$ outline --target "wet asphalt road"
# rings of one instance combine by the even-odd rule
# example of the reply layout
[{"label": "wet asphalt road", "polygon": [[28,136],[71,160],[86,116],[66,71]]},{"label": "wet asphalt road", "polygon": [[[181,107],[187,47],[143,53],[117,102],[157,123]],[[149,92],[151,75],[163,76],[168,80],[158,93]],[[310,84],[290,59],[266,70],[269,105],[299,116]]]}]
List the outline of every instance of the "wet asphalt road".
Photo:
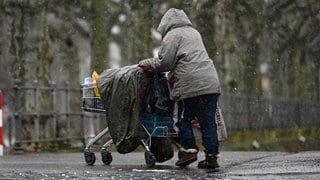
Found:
[{"label": "wet asphalt road", "polygon": [[[185,168],[180,168],[173,165],[177,158],[177,154],[170,160],[163,163],[157,163],[154,167],[150,168],[146,167],[145,161],[143,153],[129,153],[124,155],[117,153],[112,153],[113,160],[110,166],[104,165],[101,160],[100,153],[96,153],[97,160],[93,166],[87,166],[84,160],[83,153],[45,153],[14,155],[6,155],[0,158],[0,179],[168,179],[172,180],[179,179],[289,179],[303,179],[320,180],[320,151],[312,151],[296,153],[272,152],[227,152],[221,152],[221,157],[219,161],[221,167],[216,171],[202,170],[198,169],[196,162]],[[197,158],[201,160],[205,157],[200,153]]]}]

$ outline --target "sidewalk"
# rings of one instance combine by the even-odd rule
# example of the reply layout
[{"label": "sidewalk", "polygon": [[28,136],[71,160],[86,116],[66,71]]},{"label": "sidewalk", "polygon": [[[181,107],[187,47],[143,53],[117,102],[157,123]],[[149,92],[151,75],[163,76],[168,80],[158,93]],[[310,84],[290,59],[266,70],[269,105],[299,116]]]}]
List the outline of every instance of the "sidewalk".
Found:
[{"label": "sidewalk", "polygon": [[[299,180],[303,179],[314,180],[318,180],[320,176],[320,151],[308,151],[297,153],[275,152],[250,152],[228,151],[223,151],[219,160],[220,167],[217,171],[197,169],[197,162],[193,163],[185,168],[181,168],[174,165],[177,158],[177,154],[171,159],[163,163],[157,163],[153,168],[147,168],[145,162],[144,153],[140,152],[135,152],[126,154],[112,153],[113,160],[111,165],[103,165],[99,151],[95,154],[97,158],[94,166],[87,166],[84,160],[83,153],[37,153],[18,155],[6,155],[0,158],[0,179],[216,179],[237,180],[276,179]],[[198,157],[198,162],[205,157],[202,151]]]},{"label": "sidewalk", "polygon": [[[226,162],[227,168],[226,177],[232,179],[286,179],[290,180],[295,179],[299,180],[306,179],[310,180],[320,179],[320,151],[305,151],[307,152],[293,153],[267,153],[266,156],[258,156],[255,158],[253,157],[247,160],[243,160],[238,163],[233,164],[229,162],[233,161],[229,157]],[[238,156],[240,154],[235,152],[234,156]],[[232,155],[234,153],[228,153],[228,156]]]}]

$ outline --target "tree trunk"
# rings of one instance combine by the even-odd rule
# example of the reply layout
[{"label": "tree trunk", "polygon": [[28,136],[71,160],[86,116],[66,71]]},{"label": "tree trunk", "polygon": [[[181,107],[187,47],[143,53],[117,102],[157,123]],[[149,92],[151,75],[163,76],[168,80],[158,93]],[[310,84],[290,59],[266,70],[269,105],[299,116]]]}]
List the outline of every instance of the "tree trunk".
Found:
[{"label": "tree trunk", "polygon": [[151,11],[152,7],[152,1],[150,0],[134,1],[136,0],[129,0],[130,12],[128,12],[129,16],[130,16],[129,21],[129,32],[127,37],[129,41],[126,42],[131,45],[128,50],[131,54],[128,60],[129,64],[136,64],[141,60],[152,56],[152,41],[151,37],[152,17]]},{"label": "tree trunk", "polygon": [[91,69],[92,71],[95,70],[99,73],[101,73],[101,72],[109,67],[109,63],[107,60],[107,54],[108,50],[107,45],[107,21],[106,17],[107,7],[106,1],[102,0],[92,0],[91,3],[91,15],[90,19],[91,25],[91,49],[92,53],[91,58],[91,64],[92,62]]}]

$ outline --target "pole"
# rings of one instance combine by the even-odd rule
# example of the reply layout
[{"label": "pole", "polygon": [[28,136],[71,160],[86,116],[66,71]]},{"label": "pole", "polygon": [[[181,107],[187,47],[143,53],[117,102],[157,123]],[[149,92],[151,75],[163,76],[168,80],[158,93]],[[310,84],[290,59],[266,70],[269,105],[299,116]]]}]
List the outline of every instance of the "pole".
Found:
[{"label": "pole", "polygon": [[2,130],[3,124],[3,117],[2,110],[3,104],[2,100],[3,100],[2,92],[0,89],[0,156],[3,156],[3,128]]}]

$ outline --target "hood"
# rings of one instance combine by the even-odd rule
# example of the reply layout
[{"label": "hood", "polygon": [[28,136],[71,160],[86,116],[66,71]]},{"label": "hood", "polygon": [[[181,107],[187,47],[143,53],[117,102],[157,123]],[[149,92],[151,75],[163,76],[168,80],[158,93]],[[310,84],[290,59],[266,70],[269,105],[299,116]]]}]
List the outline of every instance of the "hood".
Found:
[{"label": "hood", "polygon": [[162,18],[158,27],[157,30],[162,36],[163,38],[166,34],[166,33],[172,29],[179,27],[186,26],[192,26],[192,24],[188,17],[183,10],[172,8],[166,12]]}]

